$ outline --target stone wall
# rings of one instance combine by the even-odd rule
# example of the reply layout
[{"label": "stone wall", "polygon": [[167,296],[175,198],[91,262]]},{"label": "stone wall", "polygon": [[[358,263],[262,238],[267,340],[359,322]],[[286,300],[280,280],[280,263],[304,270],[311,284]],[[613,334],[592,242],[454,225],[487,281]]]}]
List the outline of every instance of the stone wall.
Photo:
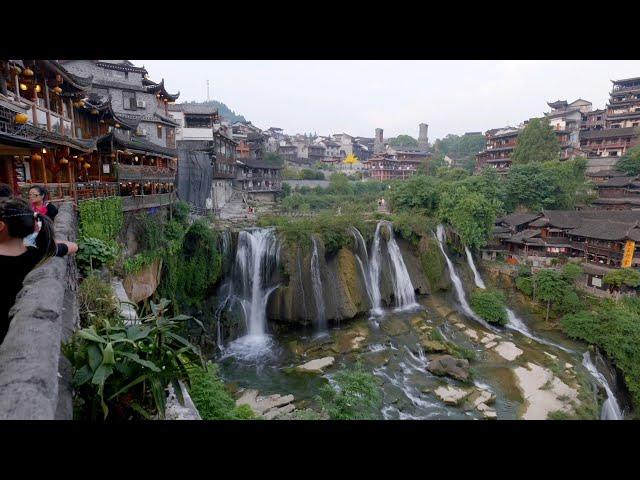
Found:
[{"label": "stone wall", "polygon": [[[75,262],[74,258],[51,258],[28,274],[10,313],[12,320],[6,337],[0,348],[0,420],[7,419],[72,419],[71,382],[71,370],[69,362],[61,354],[61,341],[67,340],[79,322],[77,302],[74,290],[76,285]],[[75,241],[76,231],[76,216],[71,203],[62,203],[55,223],[56,239]]]}]

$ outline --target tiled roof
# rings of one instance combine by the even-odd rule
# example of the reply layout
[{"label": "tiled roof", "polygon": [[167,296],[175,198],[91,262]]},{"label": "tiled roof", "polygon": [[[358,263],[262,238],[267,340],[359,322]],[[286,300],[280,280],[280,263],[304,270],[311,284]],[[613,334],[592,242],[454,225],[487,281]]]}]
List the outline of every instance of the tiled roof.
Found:
[{"label": "tiled roof", "polygon": [[626,186],[630,185],[638,180],[638,176],[621,176],[619,177],[613,177],[604,182],[597,185],[598,188],[617,188]]},{"label": "tiled roof", "polygon": [[214,106],[210,105],[184,104],[168,104],[168,110],[170,111],[183,112],[189,114],[193,114],[214,115],[218,113],[218,109]]},{"label": "tiled roof", "polygon": [[505,223],[516,227],[530,222],[536,219],[542,215],[539,213],[531,214],[533,213],[513,213],[500,219],[495,223]]},{"label": "tiled roof", "polygon": [[580,132],[580,139],[591,139],[610,138],[639,135],[640,131],[637,127],[627,127],[625,128],[614,128],[599,130],[589,130]]}]

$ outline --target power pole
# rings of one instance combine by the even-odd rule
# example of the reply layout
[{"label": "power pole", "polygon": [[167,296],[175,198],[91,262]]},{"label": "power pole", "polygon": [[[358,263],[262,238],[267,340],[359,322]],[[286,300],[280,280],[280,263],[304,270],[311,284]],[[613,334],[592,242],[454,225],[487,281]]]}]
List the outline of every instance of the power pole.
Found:
[{"label": "power pole", "polygon": [[210,100],[209,91],[209,81],[207,78],[206,82],[207,88],[207,102],[211,101]]}]

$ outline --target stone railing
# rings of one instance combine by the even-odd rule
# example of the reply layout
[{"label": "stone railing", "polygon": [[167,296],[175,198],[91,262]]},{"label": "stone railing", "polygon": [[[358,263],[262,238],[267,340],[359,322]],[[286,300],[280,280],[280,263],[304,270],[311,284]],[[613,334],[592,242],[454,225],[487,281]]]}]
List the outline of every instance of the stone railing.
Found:
[{"label": "stone railing", "polygon": [[[77,325],[78,311],[75,289],[77,281],[74,258],[50,258],[26,276],[23,286],[10,313],[11,323],[7,334],[0,348],[0,419],[72,419],[71,370],[68,360],[61,355],[61,342],[67,340]],[[60,205],[55,224],[56,238],[60,240],[76,240],[76,217],[71,203],[67,202]]]}]

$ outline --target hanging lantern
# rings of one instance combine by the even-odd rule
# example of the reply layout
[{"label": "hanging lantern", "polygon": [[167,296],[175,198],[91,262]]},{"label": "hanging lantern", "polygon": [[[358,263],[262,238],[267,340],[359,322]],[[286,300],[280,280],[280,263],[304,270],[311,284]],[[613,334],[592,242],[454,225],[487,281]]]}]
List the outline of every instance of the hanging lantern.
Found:
[{"label": "hanging lantern", "polygon": [[96,115],[99,113],[98,109],[94,108],[91,110],[91,114]]},{"label": "hanging lantern", "polygon": [[85,162],[83,166],[85,169],[89,169],[91,166],[90,164]]},{"label": "hanging lantern", "polygon": [[47,153],[46,147],[45,149],[43,146],[42,151],[42,153],[45,154]]},{"label": "hanging lantern", "polygon": [[36,84],[35,89],[36,92],[39,93],[40,93],[42,89],[40,85],[38,84]]},{"label": "hanging lantern", "polygon": [[116,122],[115,125],[116,128],[120,128],[120,124]]},{"label": "hanging lantern", "polygon": [[22,113],[18,113],[15,117],[15,123],[21,125],[27,123],[28,119],[28,117],[26,114]]},{"label": "hanging lantern", "polygon": [[99,122],[100,124],[104,124],[105,123],[104,119],[100,119]]},{"label": "hanging lantern", "polygon": [[69,162],[69,160],[68,159],[63,157],[60,161],[60,164],[68,164]]},{"label": "hanging lantern", "polygon": [[39,161],[42,160],[42,156],[37,153],[31,155],[31,159],[35,161]]},{"label": "hanging lantern", "polygon": [[57,94],[61,94],[62,93],[62,89],[58,86],[57,86],[51,90],[53,91],[53,92]]},{"label": "hanging lantern", "polygon": [[24,76],[29,77],[33,76],[34,74],[34,72],[28,67],[22,72]]},{"label": "hanging lantern", "polygon": [[26,84],[22,83],[21,84],[20,82],[19,87],[21,91],[26,91],[28,88]]}]

